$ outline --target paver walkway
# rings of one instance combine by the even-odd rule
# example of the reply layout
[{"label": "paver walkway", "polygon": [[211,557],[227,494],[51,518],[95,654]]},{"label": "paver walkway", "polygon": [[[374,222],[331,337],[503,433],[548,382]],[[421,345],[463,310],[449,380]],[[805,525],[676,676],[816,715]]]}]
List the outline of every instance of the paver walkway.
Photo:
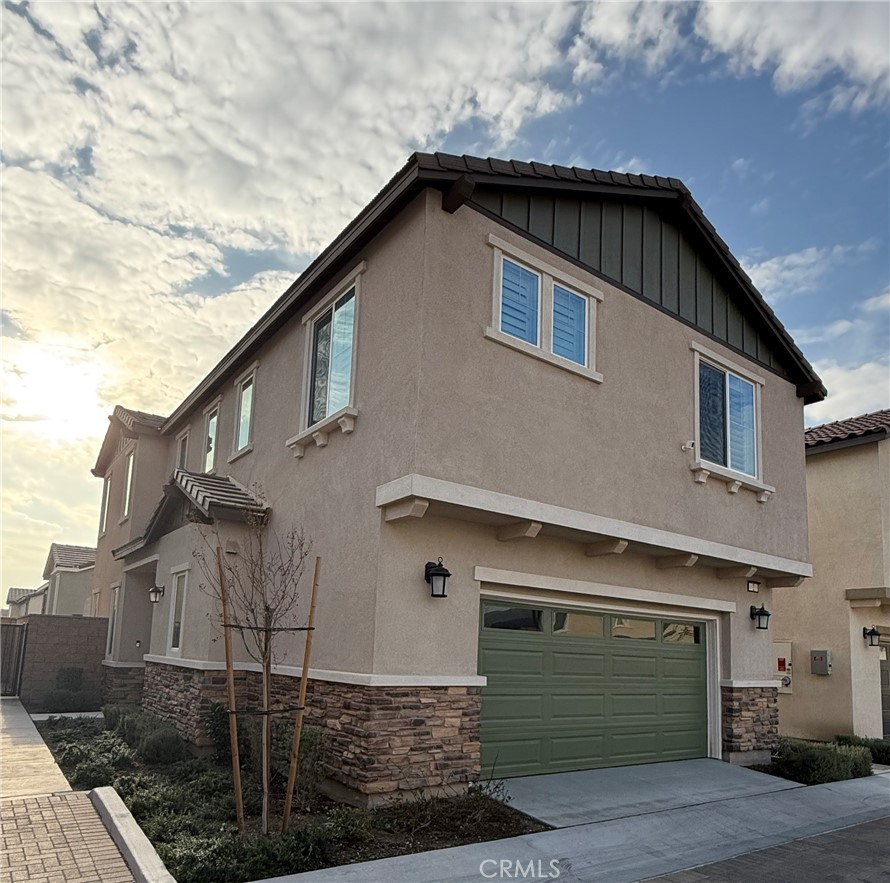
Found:
[{"label": "paver walkway", "polygon": [[4,699],[0,703],[0,881],[8,883],[133,883],[133,876],[87,793],[73,791],[18,699]]},{"label": "paver walkway", "polygon": [[890,880],[890,819],[883,819],[751,853],[726,861],[651,879],[651,883],[759,883],[780,880],[784,883],[806,883],[836,881],[871,883]]},{"label": "paver walkway", "polygon": [[133,883],[134,878],[86,792],[70,792],[0,800],[0,847],[0,879],[14,883],[125,883]]}]

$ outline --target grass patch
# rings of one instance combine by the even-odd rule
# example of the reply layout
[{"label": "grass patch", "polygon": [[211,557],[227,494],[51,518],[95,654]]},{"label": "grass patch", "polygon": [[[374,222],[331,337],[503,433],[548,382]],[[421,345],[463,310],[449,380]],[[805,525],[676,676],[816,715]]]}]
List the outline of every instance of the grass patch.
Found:
[{"label": "grass patch", "polygon": [[[466,794],[449,797],[406,799],[369,811],[330,802],[318,789],[323,776],[323,738],[318,730],[306,727],[301,745],[299,790],[295,798],[291,832],[260,835],[261,790],[259,774],[260,752],[254,719],[246,718],[238,737],[243,746],[243,791],[248,833],[238,837],[228,753],[228,720],[214,710],[216,756],[192,758],[176,732],[161,721],[133,707],[106,707],[104,720],[51,718],[38,726],[65,775],[78,788],[114,786],[178,883],[237,883],[385,857],[524,834],[549,829],[503,804],[503,788],[496,783],[472,786]],[[274,731],[272,830],[279,828],[290,744],[290,726],[282,722]]]}]

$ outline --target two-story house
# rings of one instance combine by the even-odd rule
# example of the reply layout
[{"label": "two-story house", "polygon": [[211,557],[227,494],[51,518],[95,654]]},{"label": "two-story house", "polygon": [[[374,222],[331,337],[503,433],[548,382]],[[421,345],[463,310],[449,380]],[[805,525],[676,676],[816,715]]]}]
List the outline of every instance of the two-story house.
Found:
[{"label": "two-story house", "polygon": [[10,615],[15,618],[33,614],[89,616],[91,609],[91,601],[93,590],[96,548],[53,543],[50,547],[43,571],[44,584],[35,589],[9,588],[6,602],[10,605]]},{"label": "two-story house", "polygon": [[775,603],[778,676],[787,679],[778,696],[782,734],[826,740],[837,734],[890,738],[890,508],[890,409],[810,428],[805,435],[809,514],[809,542],[814,570],[813,578],[799,588],[777,593]]},{"label": "two-story house", "polygon": [[[775,595],[809,577],[802,406],[826,395],[819,379],[681,183],[674,179],[444,155],[416,154],[167,419],[135,441],[135,473],[156,476],[150,491],[136,491],[128,534],[103,543],[99,610],[118,600],[110,639],[109,686],[125,691],[144,672],[143,703],[199,742],[209,702],[224,699],[223,647],[193,554],[207,521],[235,539],[248,513],[265,510],[271,530],[303,527],[323,561],[309,688],[309,715],[327,732],[331,789],[365,802],[400,792],[459,786],[482,773],[507,776],[702,757],[762,761],[777,739],[777,693],[767,616]],[[292,705],[303,652],[295,637],[276,668],[278,697]],[[124,435],[113,419],[96,473],[126,472]],[[248,696],[258,666],[239,650],[240,686]],[[451,572],[442,598],[438,579],[427,582],[428,562]],[[164,587],[158,604],[147,601],[151,587]]]}]

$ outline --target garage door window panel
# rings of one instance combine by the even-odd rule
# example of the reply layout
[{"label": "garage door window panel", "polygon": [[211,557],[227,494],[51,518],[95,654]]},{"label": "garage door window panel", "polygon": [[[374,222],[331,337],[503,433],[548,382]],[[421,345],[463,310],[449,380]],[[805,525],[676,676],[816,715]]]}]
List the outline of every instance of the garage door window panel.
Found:
[{"label": "garage door window panel", "polygon": [[654,620],[636,619],[624,617],[612,617],[611,638],[656,641],[656,624]]},{"label": "garage door window panel", "polygon": [[502,605],[485,604],[483,608],[483,626],[487,629],[497,629],[510,631],[543,632],[545,623],[544,610],[539,609]]},{"label": "garage door window panel", "polygon": [[574,611],[562,611],[554,610],[553,634],[566,637],[601,638],[605,635],[604,621],[605,617],[601,615]]}]

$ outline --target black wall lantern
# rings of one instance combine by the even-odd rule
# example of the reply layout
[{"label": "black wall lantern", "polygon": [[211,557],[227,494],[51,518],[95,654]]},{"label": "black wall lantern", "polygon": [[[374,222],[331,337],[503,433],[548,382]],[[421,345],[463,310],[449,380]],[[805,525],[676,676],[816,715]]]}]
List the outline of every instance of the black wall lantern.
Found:
[{"label": "black wall lantern", "polygon": [[425,566],[425,581],[430,584],[431,593],[431,597],[436,598],[443,598],[447,597],[447,582],[451,575],[450,571],[442,565],[443,558],[439,557],[437,562],[427,562]]},{"label": "black wall lantern", "polygon": [[874,625],[870,629],[863,627],[863,637],[867,642],[869,647],[875,647],[879,646],[880,640],[880,632]]},{"label": "black wall lantern", "polygon": [[149,590],[149,598],[151,603],[155,604],[159,603],[165,592],[165,588],[162,584],[161,586],[153,585]]},{"label": "black wall lantern", "polygon": [[750,611],[750,618],[756,622],[756,629],[761,630],[766,630],[769,626],[769,619],[771,614],[762,604],[759,608],[751,604]]}]

